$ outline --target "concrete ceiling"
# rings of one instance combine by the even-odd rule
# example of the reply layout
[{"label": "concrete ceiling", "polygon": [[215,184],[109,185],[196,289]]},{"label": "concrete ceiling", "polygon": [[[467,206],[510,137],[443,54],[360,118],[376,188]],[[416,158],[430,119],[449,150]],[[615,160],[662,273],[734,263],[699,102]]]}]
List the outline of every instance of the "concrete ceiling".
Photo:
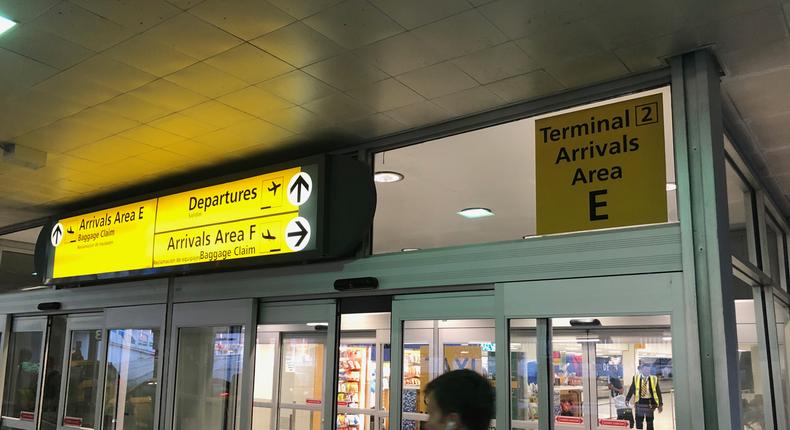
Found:
[{"label": "concrete ceiling", "polygon": [[326,132],[341,132],[366,140],[597,82],[663,67],[667,56],[712,44],[728,74],[722,79],[726,102],[740,115],[745,133],[754,140],[762,176],[790,193],[790,70],[789,3],[775,0],[610,0],[606,1],[454,0],[192,0],[0,0],[0,14],[21,23],[0,38],[0,140],[47,152],[47,166],[36,170],[0,162],[0,228],[56,212],[62,205],[254,153],[280,150]]}]

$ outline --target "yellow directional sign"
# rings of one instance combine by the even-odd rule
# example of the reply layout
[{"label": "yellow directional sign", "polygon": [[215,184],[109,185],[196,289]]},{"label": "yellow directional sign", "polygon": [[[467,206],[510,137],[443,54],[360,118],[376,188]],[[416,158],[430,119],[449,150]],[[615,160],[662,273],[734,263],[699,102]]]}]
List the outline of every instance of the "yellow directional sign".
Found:
[{"label": "yellow directional sign", "polygon": [[545,234],[652,223],[667,222],[667,213],[664,126],[662,94],[657,94],[536,120],[536,190],[537,234]]},{"label": "yellow directional sign", "polygon": [[52,228],[49,239],[53,245],[51,279],[69,278],[97,274],[128,271],[292,253],[315,248],[315,230],[318,204],[311,172],[316,176],[317,166],[311,165],[306,168],[296,167],[202,188],[60,220]]},{"label": "yellow directional sign", "polygon": [[[78,276],[88,273],[97,273],[133,270],[150,266],[153,253],[153,238],[157,199],[154,199],[60,220],[53,230],[51,239],[59,238],[54,257],[54,266],[53,277],[60,278]],[[119,249],[125,252],[118,253]]]}]

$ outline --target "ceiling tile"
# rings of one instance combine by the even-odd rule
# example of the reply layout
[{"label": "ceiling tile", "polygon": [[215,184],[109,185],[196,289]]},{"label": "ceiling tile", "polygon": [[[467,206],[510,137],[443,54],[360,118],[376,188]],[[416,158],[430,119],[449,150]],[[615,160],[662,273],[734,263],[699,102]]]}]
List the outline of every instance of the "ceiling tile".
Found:
[{"label": "ceiling tile", "polygon": [[217,127],[197,120],[179,113],[175,113],[150,122],[149,125],[186,138],[192,138],[216,130]]},{"label": "ceiling tile", "polygon": [[190,159],[194,159],[198,158],[203,159],[211,159],[213,155],[223,152],[219,146],[214,146],[192,140],[185,140],[167,146],[163,149],[180,155]]},{"label": "ceiling tile", "polygon": [[153,40],[171,47],[187,55],[200,60],[216,55],[240,44],[241,40],[210,24],[188,13],[182,13],[148,30],[148,36]]},{"label": "ceiling tile", "polygon": [[8,108],[23,112],[26,114],[37,114],[51,119],[52,121],[75,114],[88,106],[63,99],[51,93],[35,89],[27,89],[16,94],[5,94],[4,97],[0,97],[0,109]]},{"label": "ceiling tile", "polygon": [[197,62],[198,60],[178,51],[167,45],[156,41],[145,33],[144,33],[127,40],[103,52],[104,55],[129,65],[158,77],[164,76]]},{"label": "ceiling tile", "polygon": [[[722,52],[751,48],[785,39],[788,33],[787,22],[780,6],[776,4],[770,7],[713,22],[700,28],[700,36],[703,41],[709,43],[715,42],[717,51]],[[743,37],[746,33],[750,37]]]},{"label": "ceiling tile", "polygon": [[[525,53],[542,65],[549,63],[556,63],[602,51],[606,46],[605,40],[597,38],[585,22],[578,22],[573,24],[559,27],[546,31],[535,33],[525,38],[520,39],[515,42]],[[580,28],[581,31],[575,30]]]},{"label": "ceiling tile", "polygon": [[182,166],[191,163],[191,159],[180,154],[164,149],[156,149],[133,157],[140,160],[143,162],[148,163],[160,169],[165,173],[172,173],[173,170],[177,170]]},{"label": "ceiling tile", "polygon": [[212,100],[207,102],[197,105],[180,112],[182,114],[203,122],[213,125],[219,128],[225,128],[242,121],[253,120],[253,116],[226,105],[217,101]]},{"label": "ceiling tile", "polygon": [[120,91],[111,88],[103,84],[80,78],[77,74],[65,72],[54,76],[34,86],[36,90],[49,93],[66,100],[86,106],[90,106],[104,102],[120,94]]},{"label": "ceiling tile", "polygon": [[270,0],[268,1],[297,19],[302,19],[321,11],[333,5],[338,3],[343,0]]},{"label": "ceiling tile", "polygon": [[401,83],[394,79],[390,78],[364,87],[349,91],[348,95],[369,106],[378,112],[394,109],[415,103],[425,99]]},{"label": "ceiling tile", "polygon": [[31,25],[41,31],[48,31],[70,41],[95,51],[102,51],[132,36],[134,32],[117,24],[69,2],[60,2],[33,21]]},{"label": "ceiling tile", "polygon": [[146,125],[140,125],[140,126],[127,130],[119,134],[119,136],[139,142],[150,146],[159,148],[174,144],[185,140],[184,136],[177,135],[164,130]]},{"label": "ceiling tile", "polygon": [[336,90],[323,82],[299,70],[294,71],[258,84],[257,86],[297,105],[301,105],[310,101],[336,93]]},{"label": "ceiling tile", "polygon": [[421,0],[371,0],[375,5],[401,25],[409,30],[456,14],[471,8],[472,6],[467,0],[433,0],[428,2]]},{"label": "ceiling tile", "polygon": [[308,103],[302,107],[304,107],[317,115],[325,121],[331,124],[346,123],[364,117],[373,113],[371,109],[344,94],[334,94]]},{"label": "ceiling tile", "polygon": [[200,4],[206,0],[165,0],[169,3],[183,10],[188,10]]},{"label": "ceiling tile", "polygon": [[309,132],[326,126],[327,124],[323,121],[315,114],[299,106],[296,106],[282,110],[271,112],[266,115],[266,120],[271,123],[277,126],[297,134]]},{"label": "ceiling tile", "polygon": [[111,136],[106,138],[80,147],[70,151],[66,154],[76,157],[82,158],[99,163],[111,163],[117,161],[146,152],[153,151],[155,148],[118,136]]},{"label": "ceiling tile", "polygon": [[564,87],[555,79],[542,70],[538,70],[492,83],[485,86],[492,92],[508,103],[518,102],[533,99],[562,90]]},{"label": "ceiling tile", "polygon": [[486,88],[484,87],[476,87],[440,97],[433,100],[432,101],[444,109],[459,116],[481,112],[489,110],[502,104],[502,99]]},{"label": "ceiling tile", "polygon": [[[585,9],[582,2],[546,2],[515,0],[499,0],[479,7],[479,11],[498,28],[510,38],[514,39],[550,30],[555,27],[578,21],[584,17],[586,13],[590,13],[589,8],[599,4],[595,2],[590,2],[590,6]],[[600,8],[610,13],[610,9]]]},{"label": "ceiling tile", "polygon": [[[730,76],[737,76],[752,73],[759,73],[763,71],[777,68],[790,66],[790,39],[783,40],[766,44],[761,44],[741,50],[728,52],[719,54],[719,60],[720,60]],[[618,51],[615,52],[620,56]]]},{"label": "ceiling tile", "polygon": [[246,87],[248,84],[242,80],[217,69],[205,63],[200,62],[165,77],[164,79],[177,84],[185,88],[206,96],[210,98],[215,98]]},{"label": "ceiling tile", "polygon": [[35,18],[44,13],[53,6],[61,1],[59,0],[26,0],[22,1],[14,0],[4,0],[0,2],[0,15],[21,23],[27,22]]},{"label": "ceiling tile", "polygon": [[12,73],[0,73],[0,87],[5,86],[11,88],[26,87],[34,85],[57,73],[57,69],[5,49],[0,48],[0,70],[11,71],[15,71]]},{"label": "ceiling tile", "polygon": [[[215,152],[210,155],[215,155],[220,152],[224,154],[237,150],[244,147],[248,147],[255,144],[256,142],[234,133],[232,127],[222,128],[199,136],[193,140],[199,144],[211,147]],[[203,154],[203,152],[196,152],[199,154]],[[214,158],[216,162],[216,157],[212,157]]]},{"label": "ceiling tile", "polygon": [[342,129],[346,130],[351,133],[367,139],[384,136],[403,129],[403,124],[382,113],[378,113],[373,115],[359,119],[343,125]]},{"label": "ceiling tile", "polygon": [[464,55],[481,49],[507,42],[507,37],[476,10],[471,10],[413,30],[414,34],[436,51],[445,59]]},{"label": "ceiling tile", "polygon": [[328,8],[304,20],[306,24],[346,48],[351,49],[377,41],[401,32],[404,29],[365,0],[349,0]]},{"label": "ceiling tile", "polygon": [[156,76],[150,74],[120,62],[114,60],[109,57],[102,54],[98,54],[62,73],[70,76],[77,80],[89,80],[100,84],[120,92],[126,92],[144,85],[156,79]]},{"label": "ceiling tile", "polygon": [[292,106],[291,103],[255,86],[251,86],[219,98],[218,101],[257,117],[264,118],[267,113],[272,111],[284,109]]},{"label": "ceiling tile", "polygon": [[107,110],[131,119],[144,123],[164,116],[171,112],[171,110],[146,101],[134,95],[127,93],[118,96],[99,105],[101,107]]},{"label": "ceiling tile", "polygon": [[539,65],[512,42],[481,50],[457,59],[452,62],[480,83],[485,84],[521,74],[538,69]]},{"label": "ceiling tile", "polygon": [[55,167],[62,168],[77,172],[88,173],[100,170],[100,164],[92,161],[81,158],[63,154],[48,154],[47,161],[47,165]]},{"label": "ceiling tile", "polygon": [[252,45],[245,43],[211,58],[205,61],[210,65],[240,78],[248,83],[253,84],[284,74],[294,69],[292,66]]},{"label": "ceiling tile", "polygon": [[[786,149],[790,148],[790,127],[786,127],[790,122],[790,111],[786,111],[778,114],[759,116],[748,121],[749,127],[757,136],[756,140],[759,146],[766,150]],[[790,150],[784,152],[790,153]],[[790,174],[790,170],[786,173]]]},{"label": "ceiling tile", "polygon": [[328,58],[341,52],[341,48],[326,37],[300,22],[296,22],[253,40],[251,43],[296,67],[303,67],[323,59]]},{"label": "ceiling tile", "polygon": [[70,67],[94,54],[91,50],[47,32],[43,32],[28,25],[18,25],[6,33],[0,39],[0,47],[4,48],[60,70]]},{"label": "ceiling tile", "polygon": [[188,12],[244,40],[249,40],[282,27],[294,21],[292,17],[265,1],[257,0],[208,0],[189,10]]},{"label": "ceiling tile", "polygon": [[389,76],[384,73],[350,54],[345,54],[305,67],[303,70],[309,74],[333,86],[342,90],[346,90],[385,79]]},{"label": "ceiling tile", "polygon": [[422,101],[386,112],[387,115],[399,122],[411,128],[429,124],[437,123],[449,118],[453,115],[430,101]]},{"label": "ceiling tile", "polygon": [[110,133],[87,125],[81,122],[70,119],[64,119],[35,130],[16,139],[17,144],[42,150],[47,152],[62,153],[83,145],[99,140],[109,135]]},{"label": "ceiling tile", "polygon": [[129,119],[98,106],[94,106],[86,109],[68,118],[81,123],[112,134],[121,132],[139,126],[139,122]]},{"label": "ceiling tile", "polygon": [[732,98],[743,119],[749,121],[760,117],[774,115],[780,112],[790,111],[790,100],[787,96],[790,91],[790,70],[781,68],[762,73],[759,79],[740,78],[723,80],[722,87]]},{"label": "ceiling tile", "polygon": [[291,135],[292,133],[263,120],[257,119],[246,121],[238,123],[230,127],[233,133],[256,144],[275,142]]},{"label": "ceiling tile", "polygon": [[[679,30],[683,28],[684,14],[675,2],[658,0],[644,1],[638,3],[626,0],[612,0],[609,10],[616,10],[616,13],[606,12],[602,10],[585,17],[590,33],[606,40],[616,46],[623,42],[634,43],[647,40]],[[698,21],[695,26],[701,25]]]},{"label": "ceiling tile", "polygon": [[199,94],[163,79],[159,79],[133,91],[130,94],[155,105],[176,111],[182,110],[188,107],[207,101],[207,98]]},{"label": "ceiling tile", "polygon": [[170,4],[160,0],[116,0],[112,1],[102,0],[70,0],[73,2],[97,15],[108,19],[136,32],[143,31],[181,12],[182,11]]},{"label": "ceiling tile", "polygon": [[442,61],[441,56],[411,32],[405,32],[364,47],[360,48],[355,52],[358,58],[377,67],[390,75],[394,76]]},{"label": "ceiling tile", "polygon": [[626,75],[629,71],[621,61],[614,55],[608,52],[600,52],[591,55],[575,58],[565,62],[543,65],[546,71],[564,85],[569,88],[578,87],[584,85],[607,80]]},{"label": "ceiling tile", "polygon": [[698,38],[694,29],[690,31],[682,31],[669,34],[634,44],[624,45],[614,50],[614,54],[627,66],[630,71],[637,72],[649,70],[667,66],[667,59],[671,56],[691,51],[698,46]]},{"label": "ceiling tile", "polygon": [[121,170],[127,172],[135,172],[130,177],[135,183],[145,182],[146,178],[159,176],[165,174],[166,168],[157,163],[154,163],[143,159],[138,156],[134,156],[132,157],[128,157],[118,160],[114,160],[104,165],[103,168],[112,171]]},{"label": "ceiling tile", "polygon": [[395,77],[401,82],[405,84],[426,98],[430,99],[477,86],[477,82],[453,64],[449,62],[445,62],[406,73]]}]

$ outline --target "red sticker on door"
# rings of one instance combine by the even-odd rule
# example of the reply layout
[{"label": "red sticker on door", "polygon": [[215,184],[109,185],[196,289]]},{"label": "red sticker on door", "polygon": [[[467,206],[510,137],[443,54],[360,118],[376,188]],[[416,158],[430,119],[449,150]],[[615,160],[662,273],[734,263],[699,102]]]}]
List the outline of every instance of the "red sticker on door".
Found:
[{"label": "red sticker on door", "polygon": [[338,401],[337,404],[339,406],[348,406],[348,402],[342,401]]},{"label": "red sticker on door", "polygon": [[598,419],[599,426],[614,427],[619,428],[628,428],[630,425],[629,421],[625,420],[605,419]]},{"label": "red sticker on door", "polygon": [[568,424],[583,424],[585,420],[581,417],[558,416],[557,416],[555,418],[555,422],[557,423]]},{"label": "red sticker on door", "polygon": [[81,427],[82,425],[83,420],[82,418],[74,417],[70,417],[66,416],[63,421],[64,425],[70,426]]},{"label": "red sticker on door", "polygon": [[323,402],[319,399],[307,399],[306,402],[308,404],[320,404]]},{"label": "red sticker on door", "polygon": [[33,421],[35,416],[33,412],[26,411],[22,411],[21,413],[20,411],[19,418],[20,420]]}]

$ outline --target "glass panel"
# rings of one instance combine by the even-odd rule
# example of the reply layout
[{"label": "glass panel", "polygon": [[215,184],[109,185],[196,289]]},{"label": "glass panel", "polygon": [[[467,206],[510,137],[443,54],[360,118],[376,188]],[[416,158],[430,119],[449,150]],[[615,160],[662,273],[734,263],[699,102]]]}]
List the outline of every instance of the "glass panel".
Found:
[{"label": "glass panel", "polygon": [[776,285],[780,288],[784,290],[786,289],[785,269],[784,235],[777,222],[769,214],[766,224],[766,230],[768,254],[768,262],[769,266],[766,271],[770,274]]},{"label": "glass panel", "polygon": [[101,330],[81,330],[72,332],[70,347],[67,386],[65,406],[65,416],[62,424],[77,427],[94,428],[97,397],[98,379],[100,370]]},{"label": "glass panel", "polygon": [[780,376],[782,384],[786,414],[786,419],[790,420],[790,373],[788,370],[788,358],[790,358],[790,309],[779,300],[774,298],[777,329],[780,364]]},{"label": "glass panel", "polygon": [[[388,427],[386,409],[389,398],[389,334],[390,312],[376,313],[345,314],[341,315],[341,334],[338,369],[338,387],[336,428],[346,430],[370,430]],[[384,374],[380,376],[378,370],[380,365]],[[379,385],[386,387],[382,392],[378,389]]]},{"label": "glass panel", "polygon": [[[375,154],[374,165],[376,172],[396,172],[403,175],[403,180],[376,183],[378,199],[373,236],[373,253],[378,254],[418,248],[422,249],[501,241],[516,240],[537,234],[536,161],[536,116]],[[671,120],[671,103],[668,87],[551,113],[551,116],[656,93],[663,93],[665,168],[666,189],[657,189],[656,198],[666,198],[668,222],[678,221]],[[590,159],[578,160],[585,155],[577,156],[578,146],[585,152],[590,140],[604,157],[597,166],[610,168],[622,162],[618,157],[621,135],[611,136],[593,133],[575,142],[572,166],[594,167]],[[490,209],[494,216],[470,220],[458,215],[458,211],[473,205]],[[568,186],[574,178],[573,170],[569,170]],[[556,164],[566,161],[558,155]],[[586,128],[588,124],[580,124],[579,131]],[[587,209],[588,200],[585,195],[584,205]]]},{"label": "glass panel", "polygon": [[275,373],[277,369],[276,362],[276,348],[278,337],[278,333],[265,332],[259,327],[257,335],[256,347],[253,404],[253,429],[258,430],[270,429],[271,427],[273,394]]},{"label": "glass panel", "polygon": [[753,240],[753,227],[746,222],[752,217],[746,215],[751,207],[751,189],[746,182],[732,165],[728,159],[725,166],[729,219],[729,234],[731,254],[743,261],[755,263],[754,258],[750,258],[749,247],[750,240]]},{"label": "glass panel", "polygon": [[402,387],[402,428],[406,430],[424,429],[428,418],[425,400],[424,388],[430,380],[441,374],[452,370],[465,369],[473,370],[481,374],[493,382],[496,376],[495,343],[494,321],[487,319],[481,320],[451,320],[405,321],[403,350],[404,364]]},{"label": "glass panel", "polygon": [[66,332],[67,320],[66,316],[54,316],[50,318],[50,325],[48,337],[48,346],[45,366],[41,412],[40,430],[56,430],[58,422],[58,409],[60,401],[60,393],[62,381],[62,376],[64,356],[64,352],[67,340]]},{"label": "glass panel", "polygon": [[[321,405],[323,404],[324,360],[326,337],[321,335],[285,335],[283,339],[281,364],[279,400],[280,408],[278,428],[286,430],[319,430],[321,426]],[[293,410],[288,406],[299,406]]]},{"label": "glass panel", "polygon": [[537,320],[531,319],[510,320],[510,374],[511,396],[511,429],[537,429],[539,424],[538,409],[539,402],[538,395],[539,388],[538,383],[538,362],[535,325]]},{"label": "glass panel", "polygon": [[36,399],[42,353],[42,344],[43,332],[38,331],[34,332],[13,332],[10,338],[12,351],[10,352],[3,405],[3,415],[28,421],[33,421],[36,410]]},{"label": "glass panel", "polygon": [[174,423],[174,430],[226,430],[235,429],[237,425],[240,378],[243,364],[244,342],[244,328],[239,325],[229,327],[200,327],[179,329],[176,375]]},{"label": "glass panel", "polygon": [[586,413],[584,406],[588,402],[585,383],[585,361],[584,350],[587,338],[583,336],[577,341],[576,336],[562,335],[556,332],[553,337],[552,364],[554,382],[553,405],[553,413],[555,417],[568,417],[568,419],[555,419],[556,424],[580,424],[585,422]]},{"label": "glass panel", "polygon": [[154,428],[156,407],[158,400],[157,384],[158,380],[159,350],[158,350],[160,331],[156,329],[119,329],[109,331],[109,346],[108,350],[103,415],[104,415],[103,428],[107,430],[149,430]]},{"label": "glass panel", "polygon": [[738,350],[738,373],[740,389],[742,428],[747,429],[764,429],[766,421],[763,408],[765,388],[763,384],[763,370],[761,352],[758,336],[753,298],[744,300],[735,300]]}]

